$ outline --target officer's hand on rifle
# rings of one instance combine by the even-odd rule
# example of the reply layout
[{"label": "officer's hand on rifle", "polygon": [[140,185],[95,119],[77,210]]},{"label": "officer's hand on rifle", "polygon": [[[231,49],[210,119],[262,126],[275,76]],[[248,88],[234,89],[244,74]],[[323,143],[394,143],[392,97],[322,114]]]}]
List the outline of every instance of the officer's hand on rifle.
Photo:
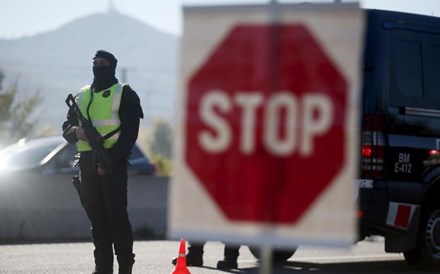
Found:
[{"label": "officer's hand on rifle", "polygon": [[100,176],[104,175],[109,174],[108,170],[100,163],[98,161],[97,166],[97,171],[98,175],[102,175]]},{"label": "officer's hand on rifle", "polygon": [[84,141],[88,141],[87,137],[86,137],[84,129],[80,126],[79,125],[75,131],[75,134],[77,138],[78,139]]},{"label": "officer's hand on rifle", "polygon": [[100,175],[105,175],[106,174],[106,170],[103,168],[98,166],[97,169],[97,173]]}]

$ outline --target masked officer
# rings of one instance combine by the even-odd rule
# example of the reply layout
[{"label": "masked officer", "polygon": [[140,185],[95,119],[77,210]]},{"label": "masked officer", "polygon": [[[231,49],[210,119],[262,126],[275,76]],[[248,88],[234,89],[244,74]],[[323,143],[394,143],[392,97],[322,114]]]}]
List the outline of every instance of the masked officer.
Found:
[{"label": "masked officer", "polygon": [[104,167],[97,159],[96,153],[92,150],[85,133],[74,110],[70,109],[67,115],[67,119],[62,126],[64,138],[70,143],[76,143],[77,149],[80,154],[79,160],[81,196],[82,204],[91,223],[91,229],[94,246],[95,274],[113,273],[114,250],[118,260],[120,274],[131,274],[135,256],[133,252],[133,237],[131,225],[127,211],[127,164],[130,152],[137,139],[140,121],[143,117],[143,113],[138,95],[128,85],[119,83],[115,76],[117,61],[113,54],[103,50],[98,50],[93,58],[93,83],[82,88],[75,97],[76,102],[83,116],[91,122],[104,139],[104,146],[107,157],[111,163],[111,167]]}]

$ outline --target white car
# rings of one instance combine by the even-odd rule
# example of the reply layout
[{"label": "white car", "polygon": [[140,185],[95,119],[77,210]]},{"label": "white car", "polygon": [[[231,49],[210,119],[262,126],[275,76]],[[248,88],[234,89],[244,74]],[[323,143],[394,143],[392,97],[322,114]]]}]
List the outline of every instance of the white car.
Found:
[{"label": "white car", "polygon": [[[73,165],[74,157],[77,153],[75,145],[67,143],[62,136],[50,136],[31,139],[23,139],[1,150],[0,151],[0,174],[15,172],[31,171],[45,175],[52,174],[70,174],[79,172]],[[155,174],[155,167],[136,144],[132,150],[129,160],[128,170],[129,174]]]}]

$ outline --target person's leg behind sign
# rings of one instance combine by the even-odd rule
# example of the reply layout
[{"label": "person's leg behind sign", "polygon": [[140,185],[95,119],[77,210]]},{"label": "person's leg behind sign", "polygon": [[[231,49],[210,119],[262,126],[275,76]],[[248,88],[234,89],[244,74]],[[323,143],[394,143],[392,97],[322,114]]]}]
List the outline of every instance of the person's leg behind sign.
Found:
[{"label": "person's leg behind sign", "polygon": [[[203,258],[204,248],[205,242],[189,242],[188,245],[188,252],[186,255],[186,261],[188,266],[202,266],[203,264]],[[177,261],[176,257],[172,259],[172,265],[176,265]]]},{"label": "person's leg behind sign", "polygon": [[219,269],[237,269],[238,265],[237,261],[239,254],[240,245],[237,245],[225,244],[224,253],[224,259],[219,261],[218,260],[217,267]]},{"label": "person's leg behind sign", "polygon": [[[235,245],[225,244],[224,253],[224,259],[217,262],[217,269],[237,269],[238,265],[237,261],[239,254],[240,245]],[[186,255],[187,266],[203,266],[203,260],[204,248],[205,242],[189,242],[188,252]],[[172,259],[172,264],[176,265],[177,261],[176,257]]]}]

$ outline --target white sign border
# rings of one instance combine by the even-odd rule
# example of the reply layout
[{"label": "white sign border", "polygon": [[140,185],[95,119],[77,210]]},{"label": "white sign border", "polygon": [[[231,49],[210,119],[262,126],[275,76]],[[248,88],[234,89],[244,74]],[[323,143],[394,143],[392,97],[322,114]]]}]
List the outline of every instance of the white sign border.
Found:
[{"label": "white sign border", "polygon": [[[184,122],[186,118],[184,107],[186,103],[185,91],[188,80],[205,61],[213,49],[222,40],[232,27],[239,23],[267,23],[271,14],[267,10],[264,5],[232,7],[193,7],[183,9],[190,19],[185,21],[182,57],[179,105],[176,124],[176,134],[175,153],[174,172],[176,176],[172,178],[171,186],[169,224],[168,236],[172,238],[187,238],[197,240],[216,240],[249,244],[265,244],[269,243],[281,246],[297,246],[298,244],[339,246],[354,243],[356,235],[356,212],[352,209],[340,214],[337,213],[338,208],[345,207],[351,203],[355,206],[354,195],[355,181],[352,187],[348,186],[347,181],[354,177],[358,162],[357,155],[354,150],[358,148],[357,139],[358,118],[356,109],[359,109],[358,100],[358,94],[360,79],[360,72],[342,64],[355,60],[346,60],[347,50],[343,47],[326,47],[327,55],[331,56],[335,63],[342,73],[349,80],[349,86],[354,90],[350,94],[350,108],[348,113],[352,113],[347,120],[346,130],[349,141],[345,143],[347,153],[346,157],[347,162],[345,167],[326,191],[322,194],[299,222],[293,226],[289,225],[271,225],[257,224],[250,222],[232,222],[226,219],[186,164],[184,160]],[[352,30],[347,35],[355,35],[357,29],[357,39],[352,36],[346,39],[357,41],[359,52],[362,47],[361,38],[363,27],[363,14],[356,5],[352,4],[335,7],[331,7],[327,4],[316,4],[313,8],[308,7],[300,8],[297,4],[280,6],[285,12],[287,7],[290,13],[282,13],[282,22],[306,24],[322,44],[328,44],[335,39],[328,30],[322,36],[322,23],[317,22],[310,14],[318,9],[318,13],[322,12],[327,26],[332,25],[326,22],[334,20],[334,14],[327,9],[340,10],[347,13],[346,20],[350,21],[353,12],[357,12],[358,20],[346,26]],[[215,28],[210,27],[209,32],[218,38],[210,38],[199,34],[207,28],[202,21],[216,18]],[[350,225],[338,227],[333,233],[320,234],[321,227],[328,227],[328,223],[347,223]],[[191,54],[185,51],[193,43],[199,43],[205,46],[196,50]],[[188,207],[193,209],[202,208],[205,210],[192,214],[187,212],[183,214],[182,207]],[[347,200],[332,201],[340,193],[348,194]],[[251,16],[244,16],[242,9],[250,9],[256,13]],[[321,212],[323,208],[336,214],[323,217]],[[335,205],[335,210],[329,208],[329,200],[331,205]],[[217,15],[226,12],[228,16]],[[200,37],[204,37],[203,42],[199,41]],[[187,192],[191,195],[181,195]],[[337,20],[341,20],[340,14]]]}]

